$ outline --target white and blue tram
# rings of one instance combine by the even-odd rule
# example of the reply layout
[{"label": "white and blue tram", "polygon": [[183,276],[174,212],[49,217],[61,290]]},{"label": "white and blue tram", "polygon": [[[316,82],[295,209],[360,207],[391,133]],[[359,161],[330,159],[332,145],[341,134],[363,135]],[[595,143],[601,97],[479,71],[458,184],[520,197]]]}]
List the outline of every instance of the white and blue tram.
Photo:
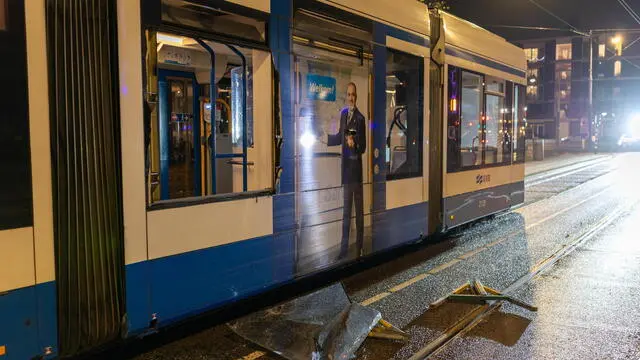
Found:
[{"label": "white and blue tram", "polygon": [[4,84],[8,90],[1,99],[4,113],[0,128],[0,162],[0,359],[52,358],[81,354],[114,341],[147,333],[151,327],[160,327],[374,253],[416,241],[522,203],[524,196],[524,94],[526,62],[523,51],[494,34],[446,13],[431,11],[416,0],[29,0],[0,1],[0,29]]}]

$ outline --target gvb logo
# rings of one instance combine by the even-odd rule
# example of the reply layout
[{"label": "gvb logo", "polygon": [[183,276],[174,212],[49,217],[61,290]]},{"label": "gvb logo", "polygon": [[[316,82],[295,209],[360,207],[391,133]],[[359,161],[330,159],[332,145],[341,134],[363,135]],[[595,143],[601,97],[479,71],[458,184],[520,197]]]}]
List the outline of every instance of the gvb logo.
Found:
[{"label": "gvb logo", "polygon": [[476,184],[478,184],[489,183],[491,178],[490,175],[477,175],[476,178]]}]

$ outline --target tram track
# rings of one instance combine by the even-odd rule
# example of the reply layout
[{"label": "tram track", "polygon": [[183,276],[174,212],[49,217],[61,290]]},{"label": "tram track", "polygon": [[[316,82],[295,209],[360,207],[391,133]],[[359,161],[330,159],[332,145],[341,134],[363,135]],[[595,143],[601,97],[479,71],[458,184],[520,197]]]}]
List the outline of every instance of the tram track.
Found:
[{"label": "tram track", "polygon": [[[512,295],[551,268],[557,263],[611,224],[639,203],[640,201],[635,200],[619,207],[614,211],[592,226],[586,229],[571,241],[563,245],[552,254],[534,265],[529,272],[524,275],[500,292],[506,295]],[[463,336],[479,324],[490,315],[501,307],[505,300],[501,300],[476,307],[443,332],[442,334],[412,355],[409,360],[429,359],[442,351],[457,339]]]},{"label": "tram track", "polygon": [[525,187],[529,187],[555,180],[589,169],[606,162],[610,161],[610,157],[608,156],[603,158],[591,159],[571,165],[553,169],[546,170],[527,175],[525,178]]},{"label": "tram track", "polygon": [[[479,246],[460,255],[446,263],[438,265],[409,279],[405,280],[386,289],[362,301],[361,304],[367,306],[377,302],[392,294],[408,287],[423,279],[428,276],[435,275],[436,273],[461,261],[465,261],[480,253],[514,238],[520,235],[524,231],[530,230],[564,214],[610,191],[611,187],[607,186],[595,193],[569,206],[563,208],[532,223],[527,225],[523,228],[512,231],[506,234],[500,239]],[[522,213],[531,207],[536,206],[547,197],[533,202],[516,207],[502,213],[496,214],[495,218],[498,219],[504,216],[508,216],[514,213]],[[567,176],[572,173],[584,170],[593,166],[598,165],[601,161],[585,165],[565,172]],[[570,189],[571,190],[578,189],[588,183],[589,180]],[[557,177],[557,173],[551,176]]]}]

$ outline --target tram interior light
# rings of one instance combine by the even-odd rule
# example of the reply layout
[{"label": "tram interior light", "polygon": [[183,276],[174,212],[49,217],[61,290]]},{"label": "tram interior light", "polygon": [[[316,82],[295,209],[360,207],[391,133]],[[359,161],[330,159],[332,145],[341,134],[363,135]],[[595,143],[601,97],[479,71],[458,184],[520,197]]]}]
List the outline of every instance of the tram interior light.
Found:
[{"label": "tram interior light", "polygon": [[178,46],[182,46],[184,43],[184,38],[180,36],[175,36],[167,34],[162,33],[158,33],[157,36],[157,41],[160,42],[166,43],[172,45]]}]

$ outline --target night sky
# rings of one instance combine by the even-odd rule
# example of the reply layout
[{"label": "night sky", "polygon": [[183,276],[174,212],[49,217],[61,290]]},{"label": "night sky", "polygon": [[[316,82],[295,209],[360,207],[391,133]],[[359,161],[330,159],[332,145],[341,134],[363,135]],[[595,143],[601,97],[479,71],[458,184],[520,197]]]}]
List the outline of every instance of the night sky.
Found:
[{"label": "night sky", "polygon": [[[570,32],[559,32],[505,29],[491,26],[494,25],[507,25],[564,28],[570,27],[561,21],[546,13],[528,0],[449,0],[450,12],[458,16],[473,22],[512,41],[519,40],[570,35]],[[640,29],[640,25],[627,13],[617,0],[533,0],[580,30],[620,28],[633,28]],[[640,15],[640,0],[626,0],[630,7]]]}]

